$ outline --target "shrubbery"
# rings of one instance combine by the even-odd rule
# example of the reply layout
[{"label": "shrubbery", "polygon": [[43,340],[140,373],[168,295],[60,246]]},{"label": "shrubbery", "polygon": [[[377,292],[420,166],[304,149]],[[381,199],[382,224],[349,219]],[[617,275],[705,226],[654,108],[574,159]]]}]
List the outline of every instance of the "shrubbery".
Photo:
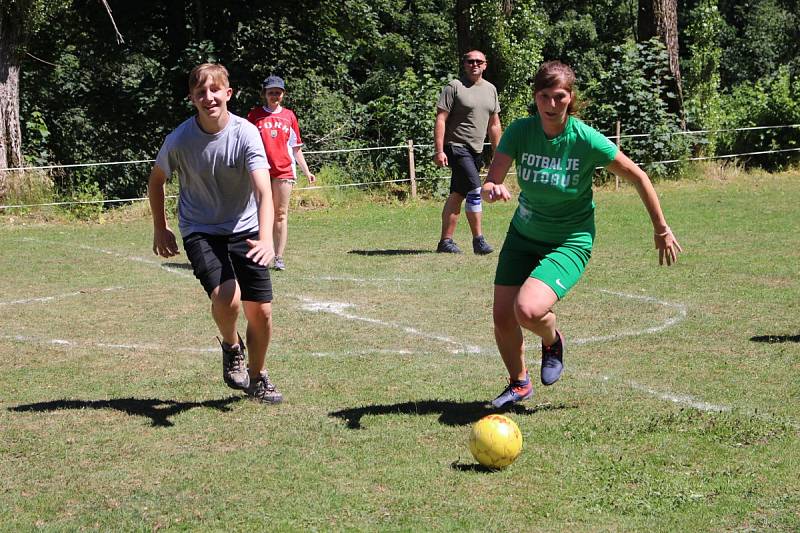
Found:
[{"label": "shrubbery", "polygon": [[[689,155],[689,141],[682,135],[678,118],[668,112],[664,98],[668,85],[668,61],[665,48],[658,40],[654,39],[646,43],[636,43],[630,40],[614,49],[609,68],[593,83],[586,89],[585,94],[590,103],[584,114],[585,119],[594,127],[609,136],[613,135],[616,121],[620,120],[622,135],[621,149],[632,159],[645,166],[645,170],[653,177],[674,177],[680,173],[681,164],[661,164],[656,162],[683,159]],[[647,137],[623,138],[627,134],[646,134]]]},{"label": "shrubbery", "polygon": [[[736,128],[775,125],[789,125],[800,124],[800,77],[790,75],[789,67],[781,67],[775,76],[752,83],[741,83],[729,94],[722,97],[723,128]],[[800,148],[800,127],[784,127],[719,133],[719,152],[735,154],[770,150]],[[800,160],[800,151],[787,151],[787,152],[759,155],[757,159],[758,164],[769,170],[780,170]]]},{"label": "shrubbery", "polygon": [[[221,0],[216,5],[219,17],[210,17],[192,3],[145,0],[114,5],[114,15],[127,42],[116,46],[106,14],[94,0],[61,0],[71,9],[49,20],[29,41],[21,76],[21,108],[25,162],[40,165],[153,159],[165,135],[194,112],[185,97],[187,71],[200,61],[219,61],[229,68],[235,93],[229,107],[240,116],[257,103],[260,81],[272,72],[287,79],[287,103],[298,115],[307,151],[340,149],[430,143],[439,91],[458,69],[454,18],[456,3],[427,0],[392,2],[342,0],[248,3]],[[659,42],[634,43],[635,13],[625,5],[604,0],[579,0],[566,9],[557,4],[541,6],[532,0],[508,2],[477,0],[470,2],[470,42],[491,57],[487,77],[500,87],[504,126],[524,114],[531,97],[528,81],[542,59],[560,59],[573,65],[589,104],[582,118],[609,136],[619,119],[623,134],[648,134],[647,138],[623,138],[622,149],[656,178],[680,174],[682,165],[653,162],[682,159],[691,154],[737,153],[798,146],[800,131],[790,128],[700,136],[681,135],[677,117],[667,111],[667,57]],[[745,8],[736,4],[701,0],[680,7],[685,108],[689,129],[715,129],[800,123],[798,85],[800,38],[796,15],[778,0],[754,0]],[[324,180],[360,183],[407,178],[407,150],[394,150],[310,155],[309,164]],[[126,198],[145,193],[149,164],[66,169],[53,178],[56,196],[78,191],[87,197]],[[424,178],[441,175],[423,146],[416,153],[417,175]],[[798,159],[796,151],[754,159],[770,168],[781,168]],[[443,180],[422,180],[419,189],[426,194],[440,193]]]}]

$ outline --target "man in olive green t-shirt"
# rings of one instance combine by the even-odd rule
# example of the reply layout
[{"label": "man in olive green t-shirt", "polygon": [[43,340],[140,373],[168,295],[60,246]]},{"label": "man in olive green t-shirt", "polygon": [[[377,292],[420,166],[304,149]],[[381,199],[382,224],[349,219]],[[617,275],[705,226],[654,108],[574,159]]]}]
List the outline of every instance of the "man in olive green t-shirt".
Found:
[{"label": "man in olive green t-shirt", "polygon": [[480,169],[483,165],[482,154],[487,131],[493,151],[497,146],[501,136],[501,126],[499,118],[500,107],[496,87],[482,77],[487,65],[486,56],[481,51],[474,50],[465,54],[463,60],[464,76],[460,79],[451,81],[443,90],[437,103],[437,115],[434,130],[434,161],[437,166],[451,166],[450,192],[442,213],[441,237],[436,252],[447,253],[462,253],[453,238],[460,213],[461,205],[466,198],[465,210],[473,238],[473,250],[475,254],[484,255],[492,252],[493,248],[488,244],[482,234],[481,222]]}]

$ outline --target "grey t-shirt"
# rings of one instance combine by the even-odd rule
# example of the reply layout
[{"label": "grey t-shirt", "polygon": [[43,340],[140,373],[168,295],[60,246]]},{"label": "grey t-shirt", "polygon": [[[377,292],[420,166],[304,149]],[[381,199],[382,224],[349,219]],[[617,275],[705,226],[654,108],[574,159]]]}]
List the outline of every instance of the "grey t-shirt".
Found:
[{"label": "grey t-shirt", "polygon": [[469,146],[474,152],[481,153],[486,136],[489,120],[492,115],[500,113],[500,108],[497,91],[494,85],[483,79],[474,84],[467,79],[451,80],[444,88],[437,103],[437,108],[449,112],[445,127],[444,144],[457,144]]},{"label": "grey t-shirt", "polygon": [[178,173],[180,187],[178,207],[179,230],[184,238],[192,233],[201,232],[216,235],[258,230],[257,205],[253,194],[250,171],[269,168],[263,144],[257,128],[246,120],[231,113],[229,122],[223,130],[214,134],[205,133],[198,125],[195,117],[188,119],[167,136],[156,158],[156,163],[169,177],[173,171]]}]

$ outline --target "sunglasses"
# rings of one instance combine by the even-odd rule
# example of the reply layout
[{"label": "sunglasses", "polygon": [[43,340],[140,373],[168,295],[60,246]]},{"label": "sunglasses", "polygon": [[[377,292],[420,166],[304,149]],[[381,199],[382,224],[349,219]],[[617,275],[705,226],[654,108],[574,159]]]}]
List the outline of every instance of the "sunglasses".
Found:
[{"label": "sunglasses", "polygon": [[466,59],[464,62],[469,65],[478,65],[478,66],[482,65],[486,63],[486,61],[479,59]]}]

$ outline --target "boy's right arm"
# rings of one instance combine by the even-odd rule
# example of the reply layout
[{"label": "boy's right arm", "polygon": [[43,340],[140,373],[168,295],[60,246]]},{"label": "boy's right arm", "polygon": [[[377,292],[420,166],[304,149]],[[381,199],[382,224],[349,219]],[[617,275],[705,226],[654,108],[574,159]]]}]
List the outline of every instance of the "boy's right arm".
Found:
[{"label": "boy's right arm", "polygon": [[153,246],[153,252],[157,255],[164,257],[171,257],[180,253],[178,247],[176,239],[174,234],[168,225],[165,210],[165,184],[167,180],[166,174],[159,166],[155,165],[151,172],[148,183],[148,197],[153,218],[154,231]]}]

